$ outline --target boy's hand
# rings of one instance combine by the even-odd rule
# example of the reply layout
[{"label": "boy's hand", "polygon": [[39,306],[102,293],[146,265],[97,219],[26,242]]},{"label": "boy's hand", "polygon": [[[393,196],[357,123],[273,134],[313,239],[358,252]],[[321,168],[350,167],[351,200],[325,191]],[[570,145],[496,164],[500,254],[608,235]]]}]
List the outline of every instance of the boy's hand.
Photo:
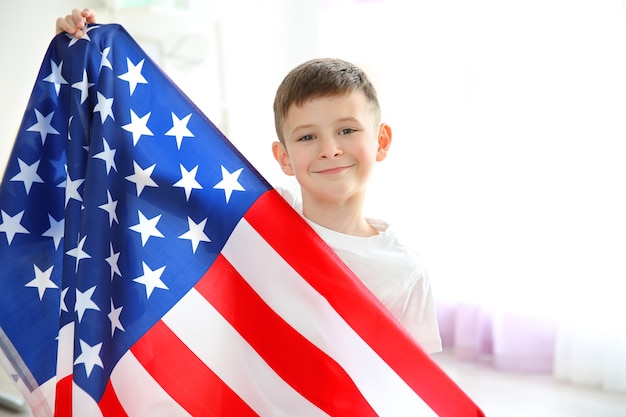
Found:
[{"label": "boy's hand", "polygon": [[83,35],[82,29],[84,28],[87,23],[96,23],[96,14],[94,10],[87,8],[82,10],[78,9],[73,9],[71,13],[64,18],[60,17],[56,19],[56,34],[65,32],[79,38]]}]

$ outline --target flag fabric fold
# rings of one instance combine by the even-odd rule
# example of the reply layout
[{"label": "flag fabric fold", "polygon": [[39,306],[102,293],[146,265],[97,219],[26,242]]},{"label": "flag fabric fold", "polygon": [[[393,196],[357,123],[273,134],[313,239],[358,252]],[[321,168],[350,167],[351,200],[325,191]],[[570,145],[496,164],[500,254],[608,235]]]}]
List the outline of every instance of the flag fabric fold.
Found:
[{"label": "flag fabric fold", "polygon": [[56,36],[46,53],[0,187],[0,362],[13,377],[36,416],[403,416],[432,415],[462,417],[484,415],[468,396],[425,354],[389,313],[223,135],[164,74],[120,25],[89,25],[80,41],[64,34]]}]

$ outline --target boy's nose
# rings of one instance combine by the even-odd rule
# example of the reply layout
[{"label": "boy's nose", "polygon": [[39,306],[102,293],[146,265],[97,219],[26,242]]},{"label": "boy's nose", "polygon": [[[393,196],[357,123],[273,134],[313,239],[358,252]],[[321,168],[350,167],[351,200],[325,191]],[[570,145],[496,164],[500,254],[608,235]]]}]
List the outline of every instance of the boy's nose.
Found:
[{"label": "boy's nose", "polygon": [[321,138],[320,142],[319,158],[332,158],[340,156],[343,152],[338,142],[335,138],[329,136]]}]

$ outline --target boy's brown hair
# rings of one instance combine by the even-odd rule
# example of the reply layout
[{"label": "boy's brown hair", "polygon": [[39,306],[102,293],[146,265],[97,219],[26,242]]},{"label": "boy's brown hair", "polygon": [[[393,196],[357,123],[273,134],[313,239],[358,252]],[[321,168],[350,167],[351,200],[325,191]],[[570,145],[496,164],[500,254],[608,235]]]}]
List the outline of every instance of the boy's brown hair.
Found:
[{"label": "boy's brown hair", "polygon": [[279,86],[277,90],[274,102],[274,107],[275,128],[280,142],[284,144],[282,129],[287,113],[291,105],[299,106],[308,100],[316,98],[347,94],[353,92],[359,92],[363,93],[371,105],[375,123],[379,123],[381,118],[381,111],[375,88],[363,70],[352,63],[338,59],[324,58],[310,60],[301,64],[290,71]]}]

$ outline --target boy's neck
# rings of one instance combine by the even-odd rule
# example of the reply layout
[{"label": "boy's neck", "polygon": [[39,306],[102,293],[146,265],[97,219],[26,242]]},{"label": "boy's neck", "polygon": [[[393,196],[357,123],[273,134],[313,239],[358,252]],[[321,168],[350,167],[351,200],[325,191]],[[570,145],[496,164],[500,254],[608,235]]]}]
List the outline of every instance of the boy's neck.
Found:
[{"label": "boy's neck", "polygon": [[373,227],[368,224],[363,215],[362,208],[362,201],[322,202],[307,198],[303,196],[303,215],[309,220],[325,228],[341,233],[354,236],[365,237],[373,236],[379,233]]}]

